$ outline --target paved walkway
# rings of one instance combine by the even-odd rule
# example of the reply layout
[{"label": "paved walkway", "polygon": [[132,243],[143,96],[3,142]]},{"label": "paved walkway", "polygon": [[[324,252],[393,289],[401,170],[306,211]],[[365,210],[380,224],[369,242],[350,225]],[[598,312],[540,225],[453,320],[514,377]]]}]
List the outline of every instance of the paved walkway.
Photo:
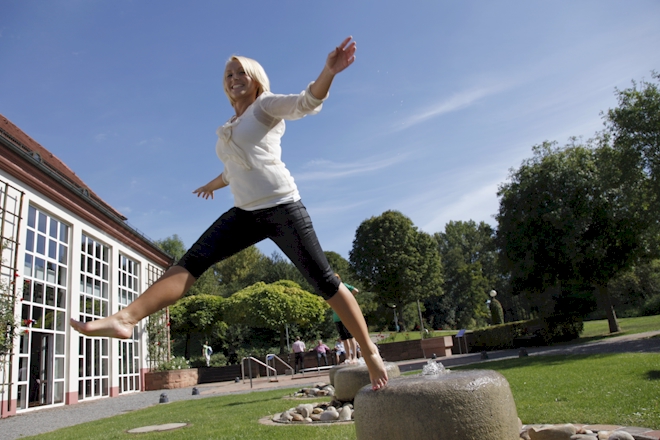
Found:
[{"label": "paved walkway", "polygon": [[[117,415],[159,404],[160,394],[165,392],[170,402],[265,390],[308,386],[318,382],[330,382],[327,372],[308,374],[303,377],[298,375],[294,377],[279,375],[279,382],[269,382],[267,378],[252,379],[252,388],[248,379],[245,383],[226,382],[198,385],[199,395],[192,395],[192,387],[179,389],[141,392],[112,398],[105,398],[93,401],[47,409],[36,410],[0,420],[0,439],[5,440],[13,440],[28,436],[44,433],[62,428]],[[593,342],[566,346],[529,348],[528,352],[530,356],[564,354],[582,354],[640,352],[651,352],[660,353],[660,330],[651,332],[609,338]],[[483,360],[480,354],[464,354],[439,359],[445,367],[451,367],[495,360],[518,357],[518,349],[488,352],[489,360]],[[427,362],[426,358],[397,362],[402,372],[421,369]],[[655,440],[660,439],[660,431],[647,432],[644,428],[630,428],[634,438]]]}]

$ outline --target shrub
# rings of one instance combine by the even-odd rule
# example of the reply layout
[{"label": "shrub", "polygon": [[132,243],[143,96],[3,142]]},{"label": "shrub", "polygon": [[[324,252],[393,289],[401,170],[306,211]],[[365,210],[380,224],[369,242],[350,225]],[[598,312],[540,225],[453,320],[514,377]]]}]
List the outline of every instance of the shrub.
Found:
[{"label": "shrub", "polygon": [[644,304],[641,310],[642,316],[649,316],[656,315],[660,314],[660,295],[656,295],[648,299]]},{"label": "shrub", "polygon": [[553,316],[545,318],[538,318],[530,320],[513,322],[473,331],[473,351],[507,349],[516,348],[516,338],[525,337],[534,337],[539,344],[548,345],[553,343],[569,341],[578,338],[584,327],[582,319],[575,316]]},{"label": "shrub", "polygon": [[496,298],[492,298],[489,306],[491,314],[492,324],[495,325],[504,324],[504,314],[502,306],[500,302]]},{"label": "shrub", "polygon": [[171,370],[186,369],[191,368],[189,362],[183,357],[175,357],[177,356],[171,358],[171,360],[161,363],[156,369],[156,371],[164,371]]},{"label": "shrub", "polygon": [[0,355],[5,355],[11,353],[13,349],[14,338],[16,333],[17,324],[14,318],[14,298],[8,294],[9,289],[4,282],[0,286]]},{"label": "shrub", "polygon": [[[226,356],[222,353],[215,353],[211,355],[210,364],[211,367],[219,367],[228,365]],[[190,364],[192,368],[199,368],[206,367],[206,361],[205,357],[201,356],[197,356],[190,359]]]},{"label": "shrub", "polygon": [[514,338],[526,335],[526,326],[529,321],[518,321],[499,325],[495,325],[487,328],[475,330],[472,334],[473,340],[473,351],[507,349],[514,348]]}]

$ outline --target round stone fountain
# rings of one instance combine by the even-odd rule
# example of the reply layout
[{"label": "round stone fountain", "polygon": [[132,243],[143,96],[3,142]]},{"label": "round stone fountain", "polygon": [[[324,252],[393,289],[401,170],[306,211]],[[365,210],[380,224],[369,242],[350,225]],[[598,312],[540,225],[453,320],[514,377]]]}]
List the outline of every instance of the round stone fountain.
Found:
[{"label": "round stone fountain", "polygon": [[427,438],[460,440],[519,440],[519,422],[513,397],[508,383],[502,374],[489,370],[470,370],[453,372],[444,369],[439,373],[394,378],[390,379],[386,388],[374,392],[369,385],[361,388],[355,396],[355,425],[358,440],[406,440]]}]

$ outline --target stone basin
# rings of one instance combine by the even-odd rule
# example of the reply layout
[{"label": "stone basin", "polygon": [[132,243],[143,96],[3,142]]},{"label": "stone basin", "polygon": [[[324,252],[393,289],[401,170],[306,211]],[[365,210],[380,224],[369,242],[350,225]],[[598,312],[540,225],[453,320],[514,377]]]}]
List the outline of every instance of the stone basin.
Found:
[{"label": "stone basin", "polygon": [[355,425],[358,440],[401,440],[424,439],[469,440],[519,440],[519,424],[515,404],[508,382],[501,374],[491,370],[465,370],[435,375],[398,377],[391,379],[386,388],[374,392],[369,385],[361,388],[355,396]]}]

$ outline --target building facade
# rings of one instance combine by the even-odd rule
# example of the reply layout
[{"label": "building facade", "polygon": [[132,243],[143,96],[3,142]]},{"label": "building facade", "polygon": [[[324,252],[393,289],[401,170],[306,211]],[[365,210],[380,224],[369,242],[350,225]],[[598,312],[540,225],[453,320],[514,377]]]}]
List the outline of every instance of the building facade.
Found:
[{"label": "building facade", "polygon": [[67,325],[70,318],[86,321],[108,316],[129,304],[160,276],[171,263],[171,258],[140,233],[126,223],[126,218],[102,200],[56,157],[0,114],[0,236],[2,240],[1,295],[13,305],[17,327],[12,351],[0,356],[0,416],[4,417],[36,409],[76,403],[93,399],[106,398],[143,390],[144,374],[148,367],[148,342],[144,321],[137,325],[130,339],[124,340],[83,336]]}]

